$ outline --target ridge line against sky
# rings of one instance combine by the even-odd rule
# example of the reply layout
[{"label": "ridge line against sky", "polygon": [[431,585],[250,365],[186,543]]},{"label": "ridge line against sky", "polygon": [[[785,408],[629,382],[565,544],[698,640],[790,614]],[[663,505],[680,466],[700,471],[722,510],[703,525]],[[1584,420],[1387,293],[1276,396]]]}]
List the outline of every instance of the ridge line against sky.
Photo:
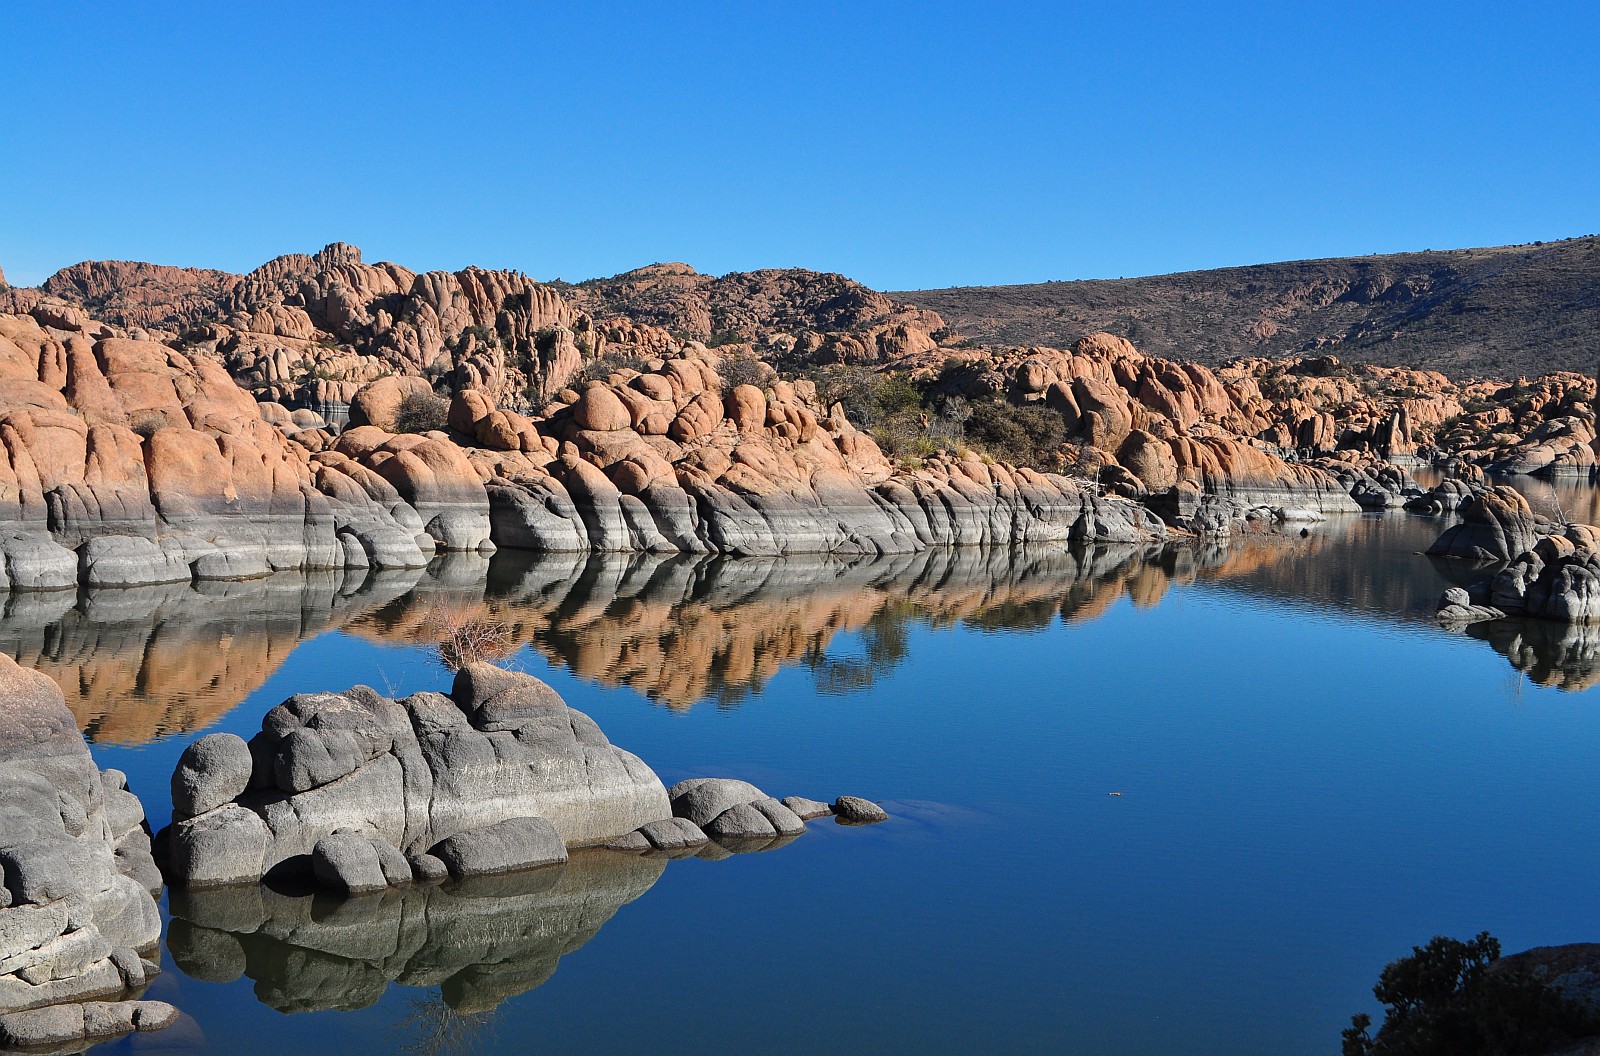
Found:
[{"label": "ridge line against sky", "polygon": [[0,169],[0,265],[14,284],[33,284],[79,259],[131,259],[244,272],[275,256],[341,239],[412,268],[504,267],[571,281],[616,274],[655,260],[682,260],[709,274],[792,266],[842,273],[879,289],[904,290],[1162,274],[1282,261],[1559,240],[1600,227],[1600,7],[1553,4],[1306,4],[1287,9],[1241,4],[1016,5],[991,13],[940,2],[897,7],[819,3],[796,11],[713,4],[441,9],[433,5],[151,5],[133,10],[27,1],[7,8],[11,60],[0,69],[8,139]]},{"label": "ridge line against sky", "polygon": [[[1567,242],[1600,237],[1600,232],[1492,246],[1429,247],[1421,249],[1402,249],[1329,257],[1298,257],[1280,260],[1263,261],[1127,275],[1032,279],[1008,283],[971,282],[939,287],[920,287],[918,290],[973,289],[1158,278],[1207,272],[1320,263],[1341,260],[1357,260],[1424,253],[1482,252],[1496,249],[1539,246],[1548,247]],[[505,269],[526,274],[536,282],[581,284],[590,281],[605,281],[643,268],[671,264],[687,264],[698,273],[716,276],[764,270],[786,270],[790,267],[819,272],[842,274],[849,280],[857,277],[831,269],[801,265],[783,266],[764,265],[727,272],[709,272],[685,261],[657,260],[604,275],[575,279],[541,276],[524,267],[509,265]],[[131,258],[88,258],[66,264],[26,283],[6,270],[7,281],[14,286],[37,286],[56,272],[80,263],[99,261],[119,261],[227,272],[231,270],[207,264],[181,264],[170,261],[138,261]],[[358,246],[366,263],[388,262],[410,267],[406,261],[370,252]],[[296,253],[312,254],[335,241],[354,245],[346,239],[333,239],[316,246],[285,250],[273,257]],[[915,293],[912,289],[894,290],[865,283],[871,288],[890,293]],[[231,273],[247,274],[253,267]],[[273,258],[259,261],[258,267]],[[4,262],[0,260],[0,270],[4,270]]]}]

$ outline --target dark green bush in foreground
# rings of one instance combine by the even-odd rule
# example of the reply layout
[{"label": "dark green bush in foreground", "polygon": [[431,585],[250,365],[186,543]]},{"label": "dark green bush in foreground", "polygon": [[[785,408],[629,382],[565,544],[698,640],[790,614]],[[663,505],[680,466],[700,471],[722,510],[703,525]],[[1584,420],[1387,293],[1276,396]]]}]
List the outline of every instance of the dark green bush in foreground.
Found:
[{"label": "dark green bush in foreground", "polygon": [[1486,931],[1467,943],[1441,936],[1385,967],[1373,992],[1386,1009],[1384,1023],[1375,1038],[1369,1034],[1370,1016],[1357,1014],[1343,1036],[1343,1056],[1539,1056],[1600,1032],[1600,1018],[1526,973],[1490,969],[1500,955],[1500,943]]}]

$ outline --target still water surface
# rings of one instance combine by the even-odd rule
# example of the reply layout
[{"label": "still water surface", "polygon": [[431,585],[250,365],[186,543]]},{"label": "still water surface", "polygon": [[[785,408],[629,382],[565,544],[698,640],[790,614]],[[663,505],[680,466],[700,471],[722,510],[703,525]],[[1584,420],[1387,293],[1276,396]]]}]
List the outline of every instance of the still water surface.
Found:
[{"label": "still water surface", "polygon": [[[946,554],[861,564],[498,557],[361,583],[337,577],[11,600],[0,647],[60,680],[101,765],[124,769],[158,827],[171,812],[166,782],[179,751],[202,731],[255,732],[265,711],[293,693],[368,684],[393,695],[448,687],[421,627],[436,609],[488,614],[523,643],[512,662],[544,679],[664,777],[741,776],[778,795],[860,794],[886,802],[892,821],[864,830],[814,823],[800,840],[770,853],[665,862],[597,855],[486,888],[404,892],[343,906],[258,894],[172,898],[166,970],[151,991],[188,1014],[182,1028],[96,1051],[282,1052],[1053,1052],[1121,1055],[1330,1053],[1385,962],[1434,935],[1493,931],[1509,949],[1600,938],[1592,878],[1600,869],[1600,714],[1588,689],[1600,668],[1587,635],[1511,624],[1475,637],[1435,628],[1430,615],[1441,588],[1469,574],[1418,555],[1445,522],[1395,513],[1330,521],[1305,538],[1246,540],[1200,552]],[[1569,511],[1592,493],[1570,488]]]}]

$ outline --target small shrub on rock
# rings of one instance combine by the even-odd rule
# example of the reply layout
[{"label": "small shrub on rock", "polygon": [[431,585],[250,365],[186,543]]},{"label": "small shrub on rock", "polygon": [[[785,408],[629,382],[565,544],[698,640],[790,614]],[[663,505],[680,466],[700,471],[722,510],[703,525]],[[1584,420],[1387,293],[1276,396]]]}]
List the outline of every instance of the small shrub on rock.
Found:
[{"label": "small shrub on rock", "polygon": [[448,670],[455,671],[477,662],[499,663],[515,653],[517,644],[509,626],[482,615],[450,609],[438,608],[428,613],[421,625],[422,634],[434,642],[440,664]]},{"label": "small shrub on rock", "polygon": [[449,402],[441,397],[428,393],[409,393],[402,398],[395,416],[395,432],[400,433],[422,433],[435,430],[444,430],[447,426]]},{"label": "small shrub on rock", "polygon": [[745,357],[726,356],[717,370],[722,380],[722,392],[724,396],[730,395],[737,386],[747,384],[760,388],[766,387],[769,371],[761,361]]}]

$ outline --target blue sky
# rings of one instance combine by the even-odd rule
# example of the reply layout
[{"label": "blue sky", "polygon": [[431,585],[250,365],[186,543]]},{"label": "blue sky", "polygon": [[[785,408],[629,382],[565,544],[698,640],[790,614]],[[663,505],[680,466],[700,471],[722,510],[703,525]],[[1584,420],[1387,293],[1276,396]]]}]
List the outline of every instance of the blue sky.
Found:
[{"label": "blue sky", "polygon": [[5,7],[6,61],[0,65],[0,267],[22,284],[83,258],[140,259],[244,271],[275,255],[342,240],[415,268],[516,267],[540,278],[586,279],[661,260],[685,260],[706,273],[791,265],[843,272],[885,289],[1131,275],[1295,258],[1548,240],[1600,230],[1600,5],[1472,3],[1202,4],[405,4],[73,4],[24,1]]}]

